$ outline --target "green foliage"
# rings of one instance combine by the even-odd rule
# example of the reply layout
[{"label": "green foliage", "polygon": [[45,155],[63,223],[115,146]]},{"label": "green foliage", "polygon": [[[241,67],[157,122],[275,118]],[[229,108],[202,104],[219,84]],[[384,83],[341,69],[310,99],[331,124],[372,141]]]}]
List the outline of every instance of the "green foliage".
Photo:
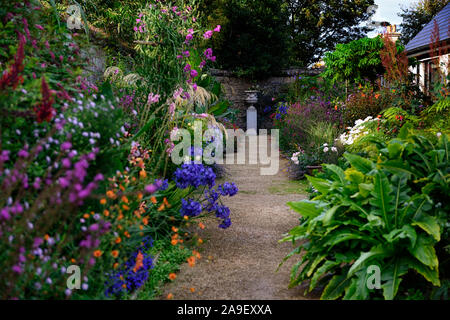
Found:
[{"label": "green foliage", "polygon": [[[378,154],[373,158],[365,158],[351,154],[344,154],[347,163],[343,166],[345,170],[337,166],[325,165],[325,172],[319,177],[307,177],[315,190],[314,199],[288,203],[290,207],[301,215],[300,225],[292,229],[282,241],[292,241],[297,247],[286,259],[295,254],[301,254],[300,260],[292,270],[290,287],[296,286],[306,280],[310,281],[309,291],[320,285],[324,286],[322,299],[363,299],[376,298],[393,299],[411,288],[417,288],[420,279],[424,279],[428,284],[424,291],[430,293],[430,286],[439,287],[442,279],[448,276],[445,271],[448,266],[448,253],[445,249],[449,241],[448,215],[450,211],[450,160],[448,135],[442,135],[438,140],[413,132],[409,126],[404,126],[398,137],[387,142],[376,143]],[[368,289],[367,282],[368,278],[367,268],[372,265],[380,266],[381,274],[381,290]]]},{"label": "green foliage", "polygon": [[333,82],[346,81],[350,81],[350,83],[364,83],[366,78],[373,81],[380,75],[384,73],[384,69],[381,61],[380,52],[383,47],[383,39],[379,36],[374,38],[364,38],[352,41],[346,44],[337,44],[335,52],[329,52],[326,54],[324,59],[327,67],[324,73],[324,76],[330,78]]}]

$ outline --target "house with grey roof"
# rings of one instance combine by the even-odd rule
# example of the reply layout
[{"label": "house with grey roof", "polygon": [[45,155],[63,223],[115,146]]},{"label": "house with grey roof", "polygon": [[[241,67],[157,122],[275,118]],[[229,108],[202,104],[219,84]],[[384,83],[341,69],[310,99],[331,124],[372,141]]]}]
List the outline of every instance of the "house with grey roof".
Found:
[{"label": "house with grey roof", "polygon": [[419,63],[416,67],[412,67],[411,70],[416,76],[416,80],[420,85],[424,92],[429,92],[435,82],[440,81],[448,75],[449,71],[450,60],[449,56],[450,50],[450,2],[405,46],[409,58],[416,58]]}]

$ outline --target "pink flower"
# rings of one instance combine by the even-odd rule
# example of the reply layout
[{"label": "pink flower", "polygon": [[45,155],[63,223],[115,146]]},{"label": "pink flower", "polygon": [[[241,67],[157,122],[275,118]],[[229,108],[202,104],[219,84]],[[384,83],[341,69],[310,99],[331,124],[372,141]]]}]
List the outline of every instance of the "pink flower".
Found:
[{"label": "pink flower", "polygon": [[157,191],[157,187],[153,184],[149,184],[151,185],[147,185],[145,188],[145,191],[148,193],[152,194],[156,192]]},{"label": "pink flower", "polygon": [[194,83],[193,86],[192,86],[194,91],[196,91],[198,87],[196,83]]},{"label": "pink flower", "polygon": [[203,36],[204,39],[210,39],[212,37],[213,33],[213,31],[209,30],[205,32]]},{"label": "pink flower", "polygon": [[215,29],[213,30],[216,32],[220,32],[221,30],[221,25],[217,25]]},{"label": "pink flower", "polygon": [[192,78],[194,78],[198,76],[198,72],[194,69],[192,69],[190,74]]},{"label": "pink flower", "polygon": [[148,104],[151,104],[149,105],[159,102],[160,95],[156,94],[156,96],[154,93],[150,93],[148,96]]},{"label": "pink flower", "polygon": [[37,24],[35,24],[35,27],[40,30],[44,30],[44,29],[41,25]]}]

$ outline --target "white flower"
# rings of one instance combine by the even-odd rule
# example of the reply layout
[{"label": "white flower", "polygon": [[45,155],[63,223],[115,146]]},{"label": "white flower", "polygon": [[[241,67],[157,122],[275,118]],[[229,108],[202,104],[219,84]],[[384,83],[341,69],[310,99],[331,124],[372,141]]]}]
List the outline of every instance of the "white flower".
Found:
[{"label": "white flower", "polygon": [[333,147],[331,148],[332,152],[336,152],[337,154],[338,151],[336,147]]},{"label": "white flower", "polygon": [[323,152],[327,153],[329,150],[328,146],[327,148],[326,146],[323,150]]},{"label": "white flower", "polygon": [[442,134],[443,133],[439,132],[435,135],[439,138],[440,138]]},{"label": "white flower", "polygon": [[326,143],[322,145],[325,147],[328,147],[328,144]]}]

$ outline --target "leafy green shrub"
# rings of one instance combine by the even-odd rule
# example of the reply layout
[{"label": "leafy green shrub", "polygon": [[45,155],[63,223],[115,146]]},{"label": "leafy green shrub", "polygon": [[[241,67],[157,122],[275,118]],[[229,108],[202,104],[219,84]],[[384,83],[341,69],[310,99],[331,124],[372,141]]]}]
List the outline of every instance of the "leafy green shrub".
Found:
[{"label": "leafy green shrub", "polygon": [[[321,283],[325,285],[321,299],[365,299],[383,297],[391,300],[409,288],[416,288],[426,283],[439,287],[442,279],[448,279],[448,248],[449,232],[448,215],[450,211],[450,161],[448,136],[443,134],[439,139],[412,132],[409,126],[404,126],[398,137],[387,142],[374,141],[379,153],[373,158],[365,158],[352,154],[345,154],[345,170],[335,165],[326,165],[322,177],[307,177],[316,191],[314,199],[289,203],[290,207],[302,215],[300,225],[292,229],[282,241],[290,241],[299,246],[284,259],[302,253],[301,259],[292,269],[290,287],[296,286],[306,280],[310,281],[310,291]],[[367,282],[369,275],[366,271],[371,265],[380,266],[382,292],[367,288]]]}]

